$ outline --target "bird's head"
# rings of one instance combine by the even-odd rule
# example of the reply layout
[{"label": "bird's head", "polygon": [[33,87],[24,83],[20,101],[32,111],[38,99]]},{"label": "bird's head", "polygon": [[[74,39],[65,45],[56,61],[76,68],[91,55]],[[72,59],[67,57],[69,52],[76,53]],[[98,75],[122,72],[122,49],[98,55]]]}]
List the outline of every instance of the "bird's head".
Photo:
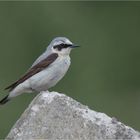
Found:
[{"label": "bird's head", "polygon": [[53,39],[49,45],[47,49],[47,50],[51,50],[51,52],[56,53],[58,53],[60,55],[69,55],[72,49],[80,46],[76,45],[74,45],[68,38],[64,37],[57,37]]}]

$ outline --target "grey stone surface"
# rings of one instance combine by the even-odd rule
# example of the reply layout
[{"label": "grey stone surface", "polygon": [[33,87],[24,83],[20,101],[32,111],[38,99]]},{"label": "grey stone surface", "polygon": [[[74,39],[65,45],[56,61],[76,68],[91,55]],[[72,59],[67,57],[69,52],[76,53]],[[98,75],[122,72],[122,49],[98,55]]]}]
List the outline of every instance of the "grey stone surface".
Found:
[{"label": "grey stone surface", "polygon": [[116,139],[123,140],[129,139],[134,140],[140,140],[140,133],[118,121],[114,118],[109,118],[106,114],[97,112],[91,110],[86,106],[85,106],[69,97],[63,94],[60,94],[56,92],[42,92],[35,98],[16,123],[11,130],[7,137],[7,139],[16,140],[43,139],[50,140],[98,140],[113,139],[118,140]]}]

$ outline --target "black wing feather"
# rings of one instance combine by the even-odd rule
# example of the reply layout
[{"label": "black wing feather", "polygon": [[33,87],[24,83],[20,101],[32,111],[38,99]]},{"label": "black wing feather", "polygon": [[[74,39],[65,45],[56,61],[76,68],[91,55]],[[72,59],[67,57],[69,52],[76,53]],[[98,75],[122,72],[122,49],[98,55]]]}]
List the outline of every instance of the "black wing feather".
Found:
[{"label": "black wing feather", "polygon": [[38,73],[47,67],[57,59],[58,55],[57,53],[54,53],[48,56],[48,57],[37,64],[30,69],[29,70],[29,71],[18,80],[7,87],[4,89],[7,90],[12,91],[15,87],[22,83],[29,78]]}]

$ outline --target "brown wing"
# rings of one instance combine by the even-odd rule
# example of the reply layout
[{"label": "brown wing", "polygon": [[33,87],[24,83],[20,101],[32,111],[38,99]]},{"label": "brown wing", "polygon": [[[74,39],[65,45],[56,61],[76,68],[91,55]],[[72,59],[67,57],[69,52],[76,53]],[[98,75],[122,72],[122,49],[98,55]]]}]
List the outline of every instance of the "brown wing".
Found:
[{"label": "brown wing", "polygon": [[29,70],[29,71],[18,80],[12,84],[5,88],[5,90],[9,89],[9,91],[13,90],[16,86],[20,84],[29,78],[38,73],[47,67],[57,59],[58,55],[57,53],[54,53],[48,56],[48,57],[37,64],[30,69]]}]

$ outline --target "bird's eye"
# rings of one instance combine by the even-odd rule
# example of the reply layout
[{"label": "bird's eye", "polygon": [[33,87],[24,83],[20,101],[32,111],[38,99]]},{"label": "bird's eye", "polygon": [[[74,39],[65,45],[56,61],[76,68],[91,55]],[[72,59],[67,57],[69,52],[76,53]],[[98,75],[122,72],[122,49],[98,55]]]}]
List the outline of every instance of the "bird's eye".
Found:
[{"label": "bird's eye", "polygon": [[63,43],[59,45],[63,46],[61,47],[64,47],[66,45]]},{"label": "bird's eye", "polygon": [[70,44],[66,44],[62,43],[61,46],[63,48],[67,48],[71,46]]},{"label": "bird's eye", "polygon": [[58,45],[56,45],[52,48],[57,49],[59,50],[57,51],[61,51],[63,48],[67,48],[72,45],[62,43]]}]

